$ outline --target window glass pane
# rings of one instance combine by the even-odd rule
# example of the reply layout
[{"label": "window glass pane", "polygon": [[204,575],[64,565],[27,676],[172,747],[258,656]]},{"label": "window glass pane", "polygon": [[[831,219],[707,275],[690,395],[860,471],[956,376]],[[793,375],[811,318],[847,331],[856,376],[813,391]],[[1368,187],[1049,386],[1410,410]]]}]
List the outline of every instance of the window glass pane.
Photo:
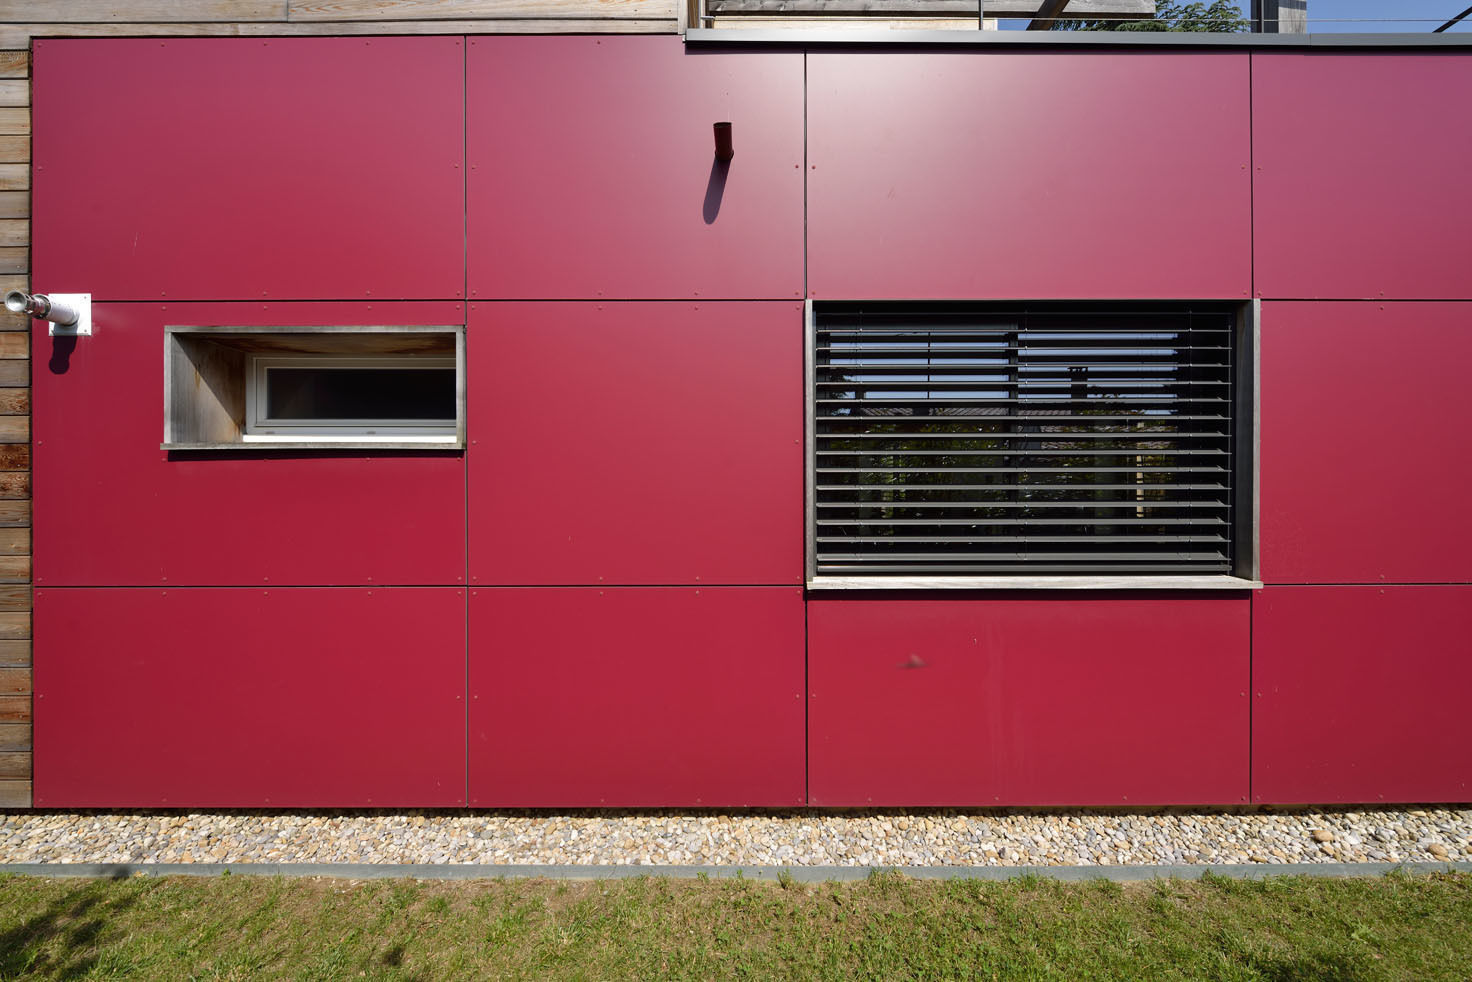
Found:
[{"label": "window glass pane", "polygon": [[285,368],[267,368],[267,418],[288,420],[399,420],[454,421],[456,417],[456,372],[454,368],[341,368],[319,367]]}]

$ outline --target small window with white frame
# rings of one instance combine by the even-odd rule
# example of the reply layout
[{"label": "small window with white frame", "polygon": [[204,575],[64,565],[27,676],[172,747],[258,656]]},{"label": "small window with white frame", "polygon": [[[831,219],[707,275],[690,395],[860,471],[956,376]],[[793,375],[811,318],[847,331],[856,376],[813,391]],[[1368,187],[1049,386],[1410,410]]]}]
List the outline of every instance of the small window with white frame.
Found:
[{"label": "small window with white frame", "polygon": [[363,448],[390,449],[462,449],[465,445],[465,355],[463,326],[413,326],[294,327],[170,326],[165,331],[165,417],[163,449],[168,451]]},{"label": "small window with white frame", "polygon": [[368,442],[384,438],[426,444],[455,442],[457,429],[456,362],[454,357],[417,356],[292,354],[282,355],[255,354],[250,357],[250,382],[246,390],[247,418],[244,442],[270,442],[285,438],[307,442],[357,441]]}]

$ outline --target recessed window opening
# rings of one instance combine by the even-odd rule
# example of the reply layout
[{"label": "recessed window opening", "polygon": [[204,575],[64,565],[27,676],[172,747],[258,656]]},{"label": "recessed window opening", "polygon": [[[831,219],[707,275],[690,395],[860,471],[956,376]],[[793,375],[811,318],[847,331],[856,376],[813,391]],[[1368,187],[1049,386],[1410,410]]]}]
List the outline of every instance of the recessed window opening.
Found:
[{"label": "recessed window opening", "polygon": [[165,330],[164,450],[175,451],[349,450],[457,450],[465,448],[465,334],[463,326],[372,325],[364,326],[168,326]]}]

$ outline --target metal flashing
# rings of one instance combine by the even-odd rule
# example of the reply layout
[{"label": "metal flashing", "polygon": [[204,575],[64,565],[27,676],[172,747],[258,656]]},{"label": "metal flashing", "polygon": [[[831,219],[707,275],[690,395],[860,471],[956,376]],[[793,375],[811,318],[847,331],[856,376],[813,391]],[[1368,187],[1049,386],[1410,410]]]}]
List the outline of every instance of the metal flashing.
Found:
[{"label": "metal flashing", "polygon": [[692,28],[684,34],[685,43],[698,46],[906,47],[911,48],[983,47],[1106,48],[1268,49],[1458,49],[1472,47],[1472,33],[1405,33],[1399,34],[1349,33],[1280,35],[1179,32],[1047,32],[959,30],[865,30],[783,29],[775,24],[773,28]]}]

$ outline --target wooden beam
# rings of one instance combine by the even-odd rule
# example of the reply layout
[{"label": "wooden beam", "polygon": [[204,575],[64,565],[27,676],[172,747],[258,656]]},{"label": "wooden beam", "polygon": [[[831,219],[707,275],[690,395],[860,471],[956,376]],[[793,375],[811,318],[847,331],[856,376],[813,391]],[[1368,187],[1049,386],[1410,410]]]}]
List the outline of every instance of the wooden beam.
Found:
[{"label": "wooden beam", "polygon": [[1067,0],[1045,0],[1040,5],[1037,13],[1029,23],[1026,29],[1030,31],[1041,30],[1049,30],[1067,5]]},{"label": "wooden beam", "polygon": [[286,20],[288,0],[0,0],[0,21],[39,23],[102,22],[146,23],[188,21],[255,21]]},{"label": "wooden beam", "polygon": [[373,20],[448,20],[483,17],[488,18],[586,18],[592,9],[611,18],[657,17],[677,19],[676,5],[665,0],[597,0],[596,5],[587,0],[292,0],[287,19],[293,22],[331,22]]},{"label": "wooden beam", "polygon": [[559,18],[512,18],[465,21],[424,20],[316,22],[208,22],[144,24],[134,23],[67,23],[64,28],[38,23],[0,24],[0,49],[20,49],[28,47],[33,37],[105,37],[310,36],[455,34],[472,35],[518,34],[675,34],[676,28],[673,0],[660,5],[671,12],[666,16],[565,19]]}]

